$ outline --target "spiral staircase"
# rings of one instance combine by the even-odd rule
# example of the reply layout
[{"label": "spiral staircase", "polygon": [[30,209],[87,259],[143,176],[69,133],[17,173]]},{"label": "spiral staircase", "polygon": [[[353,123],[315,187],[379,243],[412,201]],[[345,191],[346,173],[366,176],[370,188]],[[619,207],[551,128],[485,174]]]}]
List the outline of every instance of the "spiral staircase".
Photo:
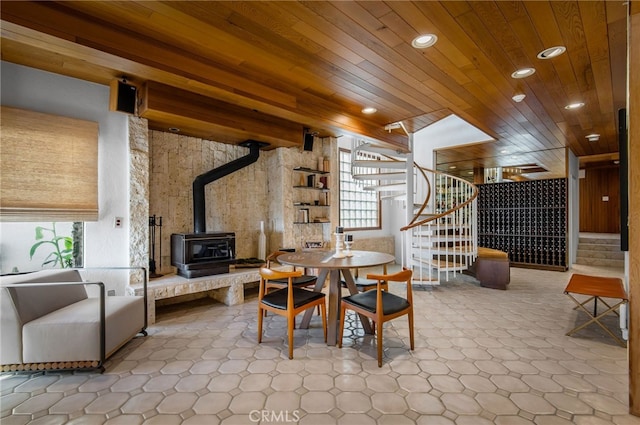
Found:
[{"label": "spiral staircase", "polygon": [[364,190],[378,191],[382,202],[401,202],[407,207],[406,224],[401,228],[402,242],[401,265],[414,270],[414,285],[439,285],[442,280],[448,281],[450,277],[467,269],[477,255],[477,218],[476,201],[478,190],[476,186],[463,179],[433,170],[424,168],[414,162],[412,153],[404,153],[365,142],[355,142],[351,152],[352,179],[362,182]]}]

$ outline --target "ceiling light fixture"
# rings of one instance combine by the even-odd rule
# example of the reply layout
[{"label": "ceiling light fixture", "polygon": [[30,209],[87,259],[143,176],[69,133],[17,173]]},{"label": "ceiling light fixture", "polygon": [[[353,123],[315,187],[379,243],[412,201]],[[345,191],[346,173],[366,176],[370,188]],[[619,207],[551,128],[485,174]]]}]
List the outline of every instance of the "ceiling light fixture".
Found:
[{"label": "ceiling light fixture", "polygon": [[585,136],[589,142],[595,142],[599,140],[600,136],[600,134],[594,133],[592,134],[588,134],[590,135]]},{"label": "ceiling light fixture", "polygon": [[415,48],[424,49],[433,46],[437,41],[438,37],[434,34],[425,34],[418,36],[412,40],[411,45]]},{"label": "ceiling light fixture", "polygon": [[576,109],[580,108],[585,105],[584,102],[575,102],[577,103],[572,103],[564,107],[568,110]]},{"label": "ceiling light fixture", "polygon": [[361,112],[365,114],[372,114],[378,111],[377,110],[377,109],[373,107],[364,107]]},{"label": "ceiling light fixture", "polygon": [[566,51],[566,47],[562,46],[556,46],[545,49],[539,53],[538,53],[537,57],[540,59],[550,59],[558,56],[562,54]]},{"label": "ceiling light fixture", "polygon": [[518,94],[517,94],[512,97],[513,101],[517,102],[515,103],[519,103],[521,102],[525,99],[526,95],[522,93]]},{"label": "ceiling light fixture", "polygon": [[455,169],[458,167],[454,165],[453,165],[448,168],[450,169]]},{"label": "ceiling light fixture", "polygon": [[535,68],[522,68],[512,73],[511,76],[512,78],[517,79],[525,78],[534,74],[535,72]]},{"label": "ceiling light fixture", "polygon": [[176,133],[180,132],[180,129],[176,127],[170,127],[167,129],[171,132]]}]

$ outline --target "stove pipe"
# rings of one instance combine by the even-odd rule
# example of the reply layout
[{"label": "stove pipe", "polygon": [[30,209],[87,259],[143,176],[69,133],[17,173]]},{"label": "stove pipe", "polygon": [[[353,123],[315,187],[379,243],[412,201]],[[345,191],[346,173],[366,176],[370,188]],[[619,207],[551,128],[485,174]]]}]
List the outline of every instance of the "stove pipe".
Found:
[{"label": "stove pipe", "polygon": [[240,143],[240,146],[249,148],[250,152],[246,156],[239,158],[196,177],[193,182],[193,201],[194,229],[195,233],[206,233],[206,217],[205,194],[205,186],[210,183],[236,171],[249,165],[257,161],[259,157],[259,152],[260,148],[268,146],[270,144],[253,140],[248,140]]}]

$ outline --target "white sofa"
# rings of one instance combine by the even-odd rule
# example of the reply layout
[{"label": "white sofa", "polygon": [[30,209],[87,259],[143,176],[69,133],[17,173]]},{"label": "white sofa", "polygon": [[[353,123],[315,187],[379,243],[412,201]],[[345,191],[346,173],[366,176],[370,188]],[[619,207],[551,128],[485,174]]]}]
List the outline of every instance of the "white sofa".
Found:
[{"label": "white sofa", "polygon": [[[45,270],[25,274],[0,276],[0,364],[3,372],[55,369],[97,368],[103,370],[105,360],[139,333],[146,335],[146,269],[138,268],[144,271],[145,296],[106,296],[105,283],[83,281],[80,271],[73,269]],[[99,297],[89,297],[85,286],[99,287]]]}]

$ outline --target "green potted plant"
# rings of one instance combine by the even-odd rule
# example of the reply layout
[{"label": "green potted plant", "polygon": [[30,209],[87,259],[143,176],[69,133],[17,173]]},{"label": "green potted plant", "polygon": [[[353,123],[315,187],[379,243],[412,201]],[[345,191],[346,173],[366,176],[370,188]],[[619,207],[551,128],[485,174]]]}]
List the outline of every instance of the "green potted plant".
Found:
[{"label": "green potted plant", "polygon": [[[42,264],[42,268],[49,266],[53,268],[69,268],[73,267],[73,239],[69,236],[58,236],[56,229],[56,224],[54,221],[51,228],[39,226],[35,227],[35,237],[37,242],[30,248],[30,259],[32,259],[36,252],[41,247],[48,247],[51,251]],[[45,234],[50,235],[50,239],[45,239]]]}]

